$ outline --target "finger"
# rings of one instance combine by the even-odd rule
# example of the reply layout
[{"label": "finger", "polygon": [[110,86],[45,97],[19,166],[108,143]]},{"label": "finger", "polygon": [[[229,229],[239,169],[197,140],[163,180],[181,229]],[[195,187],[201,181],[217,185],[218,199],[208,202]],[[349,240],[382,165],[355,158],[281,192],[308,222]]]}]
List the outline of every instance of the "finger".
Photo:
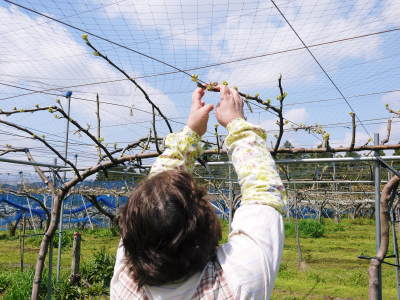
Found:
[{"label": "finger", "polygon": [[222,86],[218,86],[220,87],[220,91],[221,101],[226,100],[227,100],[230,94],[231,94],[230,90],[227,86],[223,85]]},{"label": "finger", "polygon": [[203,112],[207,113],[207,114],[211,112],[214,108],[214,105],[210,104],[208,104],[203,107],[202,108]]},{"label": "finger", "polygon": [[236,106],[239,107],[241,107],[243,103],[243,100],[241,96],[240,95],[237,90],[233,89],[231,89],[231,93]]},{"label": "finger", "polygon": [[192,95],[192,109],[197,109],[202,107],[201,102],[205,92],[203,88],[197,87],[199,88],[196,88]]},{"label": "finger", "polygon": [[236,101],[236,102],[241,110],[242,108],[243,110],[244,102],[244,98],[240,96],[239,96],[237,100]]},{"label": "finger", "polygon": [[205,103],[202,99],[200,103],[202,107],[206,104]]},{"label": "finger", "polygon": [[241,113],[244,117],[244,100],[242,97],[241,100],[239,107]]},{"label": "finger", "polygon": [[240,98],[239,92],[235,89],[231,88],[229,88],[230,92],[233,96],[235,99],[236,97],[235,101],[236,100],[238,99],[236,98]]}]

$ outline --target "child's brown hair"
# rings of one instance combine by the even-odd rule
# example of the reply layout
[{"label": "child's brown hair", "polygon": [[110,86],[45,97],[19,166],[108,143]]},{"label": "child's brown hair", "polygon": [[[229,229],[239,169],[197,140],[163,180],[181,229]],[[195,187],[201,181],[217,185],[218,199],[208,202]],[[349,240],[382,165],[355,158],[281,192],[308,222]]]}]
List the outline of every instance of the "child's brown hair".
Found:
[{"label": "child's brown hair", "polygon": [[208,201],[206,189],[197,185],[192,176],[186,172],[173,170],[162,172],[144,180],[134,189],[127,204],[122,211],[120,223],[122,242],[124,247],[127,267],[140,289],[143,285],[158,286],[181,279],[184,279],[198,271],[202,270],[205,266],[215,255],[218,243],[221,237],[221,226],[216,214]]}]

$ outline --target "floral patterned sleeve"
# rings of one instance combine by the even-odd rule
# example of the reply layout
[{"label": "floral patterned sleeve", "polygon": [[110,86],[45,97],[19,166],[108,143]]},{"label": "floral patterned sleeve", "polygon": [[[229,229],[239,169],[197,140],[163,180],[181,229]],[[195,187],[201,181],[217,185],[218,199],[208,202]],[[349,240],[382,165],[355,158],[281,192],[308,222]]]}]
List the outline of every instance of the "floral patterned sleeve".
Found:
[{"label": "floral patterned sleeve", "polygon": [[242,204],[263,204],[268,205],[276,209],[282,214],[285,200],[286,202],[286,194],[281,180],[278,173],[273,159],[266,146],[266,133],[262,128],[251,124],[242,119],[235,119],[229,123],[227,127],[229,134],[225,141],[225,145],[228,150],[232,162],[236,170],[241,187],[242,199]]},{"label": "floral patterned sleeve", "polygon": [[200,144],[201,137],[187,126],[182,131],[169,134],[165,140],[165,150],[156,160],[151,169],[150,175],[154,175],[163,171],[178,169],[190,172],[192,171],[196,158],[200,156],[202,152],[202,148]]}]

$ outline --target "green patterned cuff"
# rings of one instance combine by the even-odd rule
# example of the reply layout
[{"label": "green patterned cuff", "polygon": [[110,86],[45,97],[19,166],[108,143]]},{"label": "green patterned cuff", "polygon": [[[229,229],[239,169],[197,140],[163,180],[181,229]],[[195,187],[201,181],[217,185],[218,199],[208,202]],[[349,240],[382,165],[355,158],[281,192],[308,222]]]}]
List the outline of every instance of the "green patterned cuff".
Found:
[{"label": "green patterned cuff", "polygon": [[227,124],[227,127],[226,127],[229,133],[233,133],[235,131],[239,130],[241,128],[246,126],[247,124],[251,126],[251,125],[242,118],[237,118],[235,119],[234,119]]},{"label": "green patterned cuff", "polygon": [[201,137],[194,131],[189,127],[187,126],[185,126],[181,132],[186,136],[187,136],[193,139],[194,142],[199,142],[201,141]]},{"label": "green patterned cuff", "polygon": [[233,120],[227,125],[227,129],[229,133],[225,140],[225,145],[228,150],[232,144],[233,143],[240,139],[244,137],[244,132],[248,131],[252,131],[263,139],[265,140],[266,138],[266,134],[264,129],[259,126],[254,125],[248,122],[241,118],[238,118]]}]

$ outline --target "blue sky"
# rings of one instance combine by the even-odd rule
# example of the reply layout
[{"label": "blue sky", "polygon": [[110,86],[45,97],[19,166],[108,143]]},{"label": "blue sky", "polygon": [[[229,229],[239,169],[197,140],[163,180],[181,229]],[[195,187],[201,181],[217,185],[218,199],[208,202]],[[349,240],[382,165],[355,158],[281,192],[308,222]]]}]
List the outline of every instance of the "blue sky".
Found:
[{"label": "blue sky", "polygon": [[[304,48],[279,54],[274,53],[303,47],[300,42],[269,1],[224,0],[189,1],[181,0],[117,0],[55,1],[43,0],[39,1],[17,1],[18,3],[156,58],[182,69],[195,69],[187,72],[197,74],[204,81],[227,81],[244,92],[274,99],[278,93],[277,78],[282,73],[285,89],[288,93],[285,109],[287,119],[296,123],[327,125],[333,146],[346,145],[350,142],[350,109]],[[123,106],[101,104],[102,133],[107,143],[122,145],[147,135],[150,127],[150,107],[136,89],[126,81],[100,83],[124,78],[104,61],[94,56],[82,40],[80,32],[17,7],[0,0],[0,70],[0,108],[30,108],[36,104],[46,105],[55,103],[56,96],[33,94],[10,98],[28,92],[5,84],[36,90],[66,87],[51,91],[57,95],[71,89],[75,97],[92,100],[98,92],[101,100]],[[361,0],[357,1],[309,0],[297,1],[282,0],[275,1],[308,46],[350,38],[350,40],[309,48],[349,100],[368,133],[358,124],[357,143],[363,145],[374,132],[385,133],[385,122],[389,116],[383,104],[388,103],[395,109],[400,109],[400,92],[387,92],[400,89],[399,31],[378,34],[374,33],[400,28],[400,3],[395,0]],[[112,44],[90,37],[91,42],[116,63],[137,79],[167,116],[174,120],[173,126],[176,131],[183,127],[189,109],[194,83],[183,73],[161,74],[175,70],[165,65]],[[57,148],[62,150],[65,131],[65,120],[57,120],[47,113],[40,113],[8,117],[10,121],[44,132]],[[51,162],[54,156],[41,145],[27,138],[11,135],[16,132],[0,125],[0,145],[30,146],[38,161]],[[92,164],[96,158],[96,148],[86,145],[88,140],[76,134],[71,137],[70,155],[78,154],[79,165],[84,166]],[[72,99],[72,117],[95,126],[95,107],[94,102]],[[247,118],[271,131],[270,140],[274,141],[275,117],[269,113],[255,108],[253,113],[247,112]],[[314,147],[320,142],[317,137],[304,133],[290,131],[283,136],[297,146]],[[394,122],[391,143],[397,143],[400,139],[398,119]],[[207,94],[205,101],[217,104],[218,94]],[[164,123],[158,121],[159,135],[167,134]],[[209,127],[211,133],[216,122],[212,116]],[[68,87],[88,83],[96,83],[88,86]],[[24,158],[19,153],[9,158]],[[374,34],[363,38],[354,38],[365,34]],[[357,96],[370,93],[382,93],[369,96]],[[307,102],[335,98],[331,101]]]}]

